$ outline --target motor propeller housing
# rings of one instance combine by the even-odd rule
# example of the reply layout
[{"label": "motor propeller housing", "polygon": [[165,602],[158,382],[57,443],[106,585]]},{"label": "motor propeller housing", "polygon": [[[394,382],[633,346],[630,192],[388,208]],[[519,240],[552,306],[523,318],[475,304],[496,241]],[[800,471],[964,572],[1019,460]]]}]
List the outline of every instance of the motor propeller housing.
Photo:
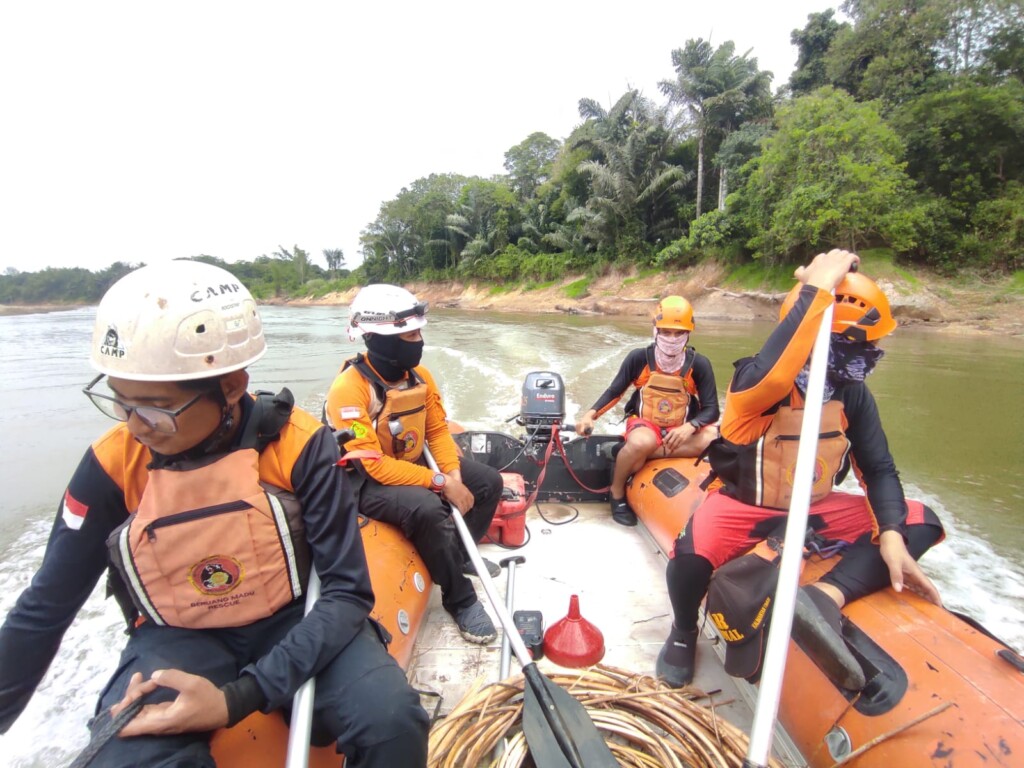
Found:
[{"label": "motor propeller housing", "polygon": [[522,388],[521,410],[516,422],[526,428],[528,432],[540,437],[544,435],[550,436],[553,426],[557,425],[561,427],[566,415],[564,382],[559,373],[547,371],[528,372]]}]

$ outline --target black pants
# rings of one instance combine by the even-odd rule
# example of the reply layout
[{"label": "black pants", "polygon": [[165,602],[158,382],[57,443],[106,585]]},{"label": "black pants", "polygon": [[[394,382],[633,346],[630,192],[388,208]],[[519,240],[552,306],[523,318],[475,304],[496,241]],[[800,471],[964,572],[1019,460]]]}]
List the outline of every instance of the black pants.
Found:
[{"label": "black pants", "polygon": [[[450,510],[439,494],[421,486],[386,486],[368,477],[361,488],[360,510],[365,516],[397,526],[416,548],[423,560],[433,581],[441,587],[443,607],[453,616],[460,610],[473,604],[478,598],[469,578],[463,575],[463,564],[468,558],[450,514]],[[463,481],[473,495],[475,502],[471,510],[462,510],[467,526],[476,542],[488,529],[501,498],[502,482],[499,472],[492,467],[463,458],[460,468]]]},{"label": "black pants", "polygon": [[[358,635],[316,677],[312,742],[319,747],[335,742],[353,768],[385,768],[426,765],[428,717],[398,664],[391,658],[369,620]],[[143,624],[132,633],[116,671],[101,696],[97,711],[108,708],[122,698],[133,673],[141,672],[147,679],[154,670],[173,668],[203,676],[219,686],[237,678],[242,667],[264,655],[302,616],[302,605],[294,605],[248,627],[215,630],[194,630]],[[112,738],[98,754],[91,765],[109,768],[144,766],[151,768],[214,767],[209,747],[210,733],[190,733],[177,735]],[[178,693],[171,689],[158,689],[146,699],[147,704],[172,700]]]}]

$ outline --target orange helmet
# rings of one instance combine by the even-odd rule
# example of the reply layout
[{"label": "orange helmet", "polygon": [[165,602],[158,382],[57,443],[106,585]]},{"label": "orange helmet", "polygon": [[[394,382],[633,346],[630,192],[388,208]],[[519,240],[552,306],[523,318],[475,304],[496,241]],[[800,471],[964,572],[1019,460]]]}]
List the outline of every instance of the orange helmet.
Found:
[{"label": "orange helmet", "polygon": [[[897,326],[887,298],[874,281],[860,273],[848,273],[837,287],[835,293],[836,297],[831,332],[855,341],[877,341],[892,332]],[[786,316],[795,303],[803,284],[797,284],[786,297],[780,310],[780,320]]]},{"label": "orange helmet", "polygon": [[655,327],[661,329],[670,329],[688,331],[694,331],[694,320],[693,309],[690,303],[681,296],[674,295],[666,297],[659,302],[653,321]]}]

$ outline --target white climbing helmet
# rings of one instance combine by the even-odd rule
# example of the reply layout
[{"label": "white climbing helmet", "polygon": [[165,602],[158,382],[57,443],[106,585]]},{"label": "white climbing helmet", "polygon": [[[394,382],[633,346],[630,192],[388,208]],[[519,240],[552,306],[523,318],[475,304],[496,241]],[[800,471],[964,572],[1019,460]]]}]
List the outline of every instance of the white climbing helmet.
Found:
[{"label": "white climbing helmet", "polygon": [[421,329],[427,324],[426,315],[428,307],[427,302],[418,302],[415,296],[404,288],[388,284],[374,284],[363,287],[354,299],[350,307],[348,334],[352,342],[367,334],[395,335]]},{"label": "white climbing helmet", "polygon": [[262,325],[254,299],[238,279],[226,270],[202,262],[179,260],[145,266],[126,275],[109,288],[98,306],[91,347],[91,364],[98,371],[109,376],[136,381],[182,381],[211,377],[244,368],[260,359],[267,351]]}]

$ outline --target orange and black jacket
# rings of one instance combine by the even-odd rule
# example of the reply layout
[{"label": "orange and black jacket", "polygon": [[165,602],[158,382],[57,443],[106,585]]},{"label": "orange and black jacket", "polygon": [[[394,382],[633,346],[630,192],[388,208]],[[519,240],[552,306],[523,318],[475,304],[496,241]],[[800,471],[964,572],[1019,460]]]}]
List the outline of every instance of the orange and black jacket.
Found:
[{"label": "orange and black jacket", "polygon": [[[299,501],[315,567],[322,581],[321,596],[314,608],[268,654],[241,670],[239,679],[254,678],[260,690],[246,697],[249,712],[257,706],[267,712],[286,704],[313,671],[318,659],[332,658],[351,641],[367,621],[374,599],[352,496],[346,485],[345,474],[337,468],[338,448],[331,431],[309,414],[295,408],[276,439],[259,454],[260,480],[294,493]],[[108,567],[107,537],[138,505],[147,481],[149,464],[162,459],[134,440],[124,424],[118,424],[94,443],[84,456],[72,478],[56,517],[41,566],[0,629],[0,733],[7,730],[28,702],[58,650],[63,635]],[[253,410],[253,400],[243,397],[242,431]]]},{"label": "orange and black jacket", "polygon": [[[640,389],[647,382],[651,374],[649,358],[653,358],[653,345],[632,350],[623,361],[614,379],[604,393],[597,400],[591,408],[596,412],[595,419],[614,407],[630,386],[636,387],[626,404],[625,415],[636,416]],[[693,364],[686,375],[686,385],[691,397],[686,420],[698,428],[717,422],[720,416],[716,384],[711,363],[707,358],[688,347],[687,354],[694,354]]]},{"label": "orange and black jacket", "polygon": [[[434,473],[424,463],[416,463],[391,457],[382,448],[374,422],[382,404],[381,393],[375,391],[375,385],[353,365],[346,365],[336,377],[327,395],[326,416],[328,423],[336,430],[352,430],[356,437],[345,444],[347,451],[367,450],[382,453],[380,460],[360,462],[368,475],[382,485],[396,486],[400,485],[430,487]],[[448,427],[447,417],[437,384],[425,366],[417,366],[414,370],[416,376],[426,384],[425,410],[425,440],[440,470],[445,473],[460,469],[458,453]],[[366,365],[372,367],[367,359]]]},{"label": "orange and black jacket", "polygon": [[[730,453],[755,443],[767,430],[779,406],[787,403],[795,390],[794,381],[809,358],[824,311],[834,299],[830,293],[811,286],[804,286],[793,308],[774,330],[757,355],[737,361],[732,381],[727,392],[719,440],[708,453],[712,466],[726,487],[739,480],[728,475],[735,462],[728,461]],[[876,534],[886,530],[904,531],[906,516],[905,497],[873,396],[864,382],[838,385],[831,398],[842,402],[846,422],[845,435],[849,441],[852,467],[867,496]],[[849,465],[842,468],[836,480],[840,483],[850,469]]]}]

